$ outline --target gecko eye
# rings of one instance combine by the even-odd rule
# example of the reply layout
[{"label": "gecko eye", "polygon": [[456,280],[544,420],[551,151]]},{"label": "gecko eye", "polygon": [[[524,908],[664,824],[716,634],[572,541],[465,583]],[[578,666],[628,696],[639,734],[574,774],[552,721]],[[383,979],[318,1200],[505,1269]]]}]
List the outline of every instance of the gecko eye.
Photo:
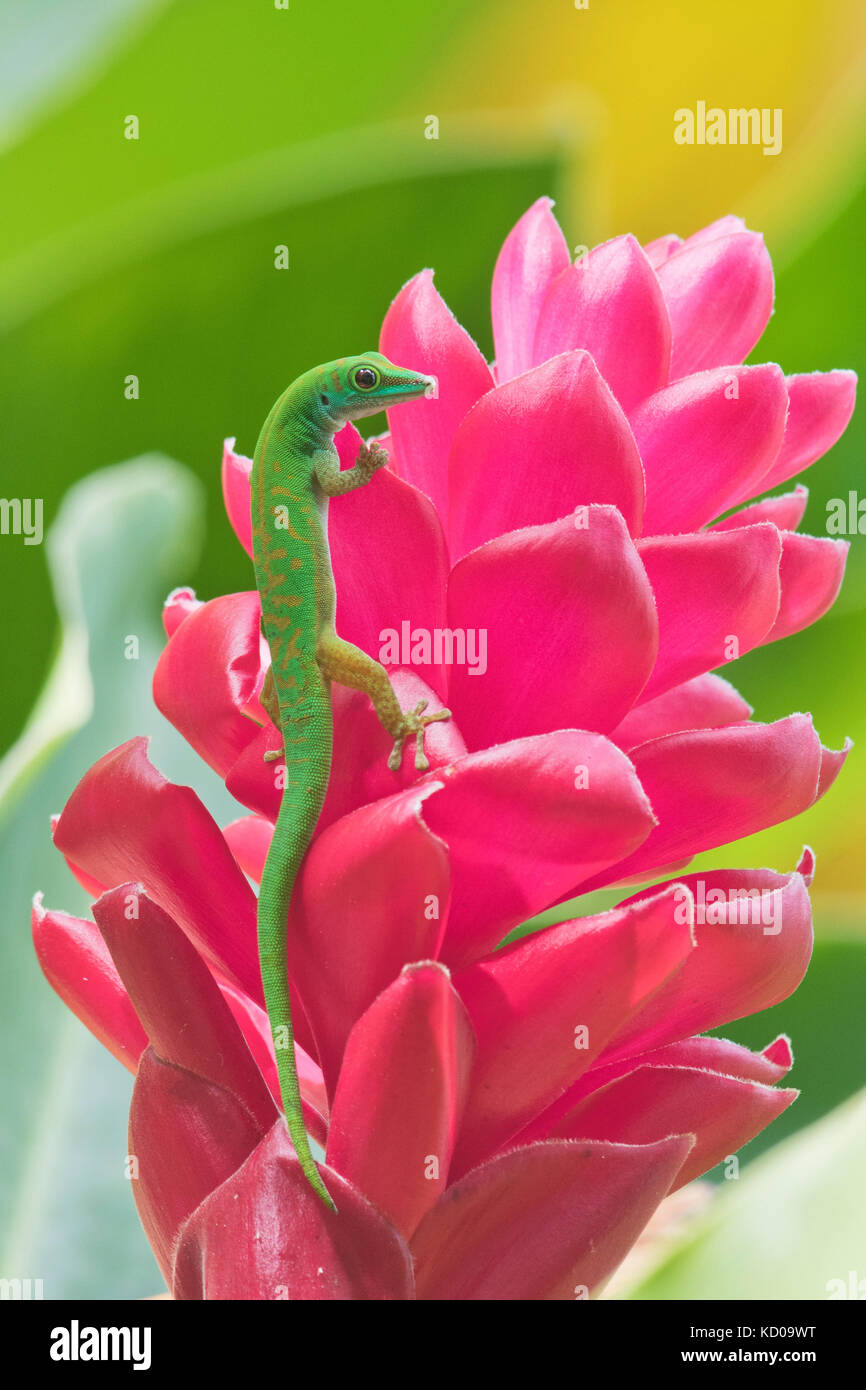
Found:
[{"label": "gecko eye", "polygon": [[368,366],[362,366],[355,369],[352,375],[352,380],[355,387],[363,391],[369,391],[375,388],[379,382],[379,373],[374,369]]}]

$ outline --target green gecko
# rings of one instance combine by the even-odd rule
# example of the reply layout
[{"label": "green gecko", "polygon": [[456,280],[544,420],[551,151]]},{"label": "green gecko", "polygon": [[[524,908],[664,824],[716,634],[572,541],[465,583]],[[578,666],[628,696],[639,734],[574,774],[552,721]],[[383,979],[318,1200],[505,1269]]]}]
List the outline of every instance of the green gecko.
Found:
[{"label": "green gecko", "polygon": [[404,713],[383,665],[337,635],[335,627],[336,594],[327,537],[328,501],[367,483],[388,458],[376,443],[362,446],[352,467],[342,471],[332,436],[346,423],[398,403],[435,394],[435,378],[394,366],[377,351],[328,363],[302,374],[278,399],[264,424],[256,446],[251,478],[251,510],[256,584],[261,598],[262,626],[272,657],[261,694],[262,705],[283,736],[283,751],[266,754],[266,759],[285,759],[285,780],[281,803],[261,881],[258,903],[258,950],[265,1002],[274,1040],[281,1094],[289,1133],[306,1179],[327,1206],[336,1209],[313,1159],[304,1123],[294,1047],[287,962],[287,917],[296,877],[319,818],[329,780],[332,750],[331,681],[365,692],[394,743],[388,767],[399,770],[405,741],[414,736],[416,769],[428,768],[423,746],[426,725],[450,717],[448,710],[425,715],[426,700]]}]

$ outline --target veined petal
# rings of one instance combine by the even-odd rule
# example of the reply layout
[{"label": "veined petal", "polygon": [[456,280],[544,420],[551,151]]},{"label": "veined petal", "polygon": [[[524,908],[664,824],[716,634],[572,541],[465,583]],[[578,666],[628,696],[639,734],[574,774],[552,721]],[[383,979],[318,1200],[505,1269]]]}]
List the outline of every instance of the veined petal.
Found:
[{"label": "veined petal", "polygon": [[631,535],[640,533],[644,501],[644,482],[640,456],[627,420],[588,352],[577,350],[559,355],[484,395],[461,422],[453,441],[449,466],[450,519],[448,532],[453,561],[485,542],[520,527],[553,522],[572,513],[577,506],[605,502],[620,509]]},{"label": "veined petal", "polygon": [[509,1140],[583,1074],[629,1017],[651,996],[694,948],[689,922],[676,915],[679,899],[671,889],[639,904],[558,925],[535,933],[459,973],[454,983],[465,1005],[479,1044],[467,1105],[453,1164],[455,1174],[463,1173]]},{"label": "veined petal", "polygon": [[774,290],[772,265],[761,235],[750,231],[735,231],[730,234],[706,238],[696,237],[658,267],[657,273],[670,316],[673,344],[670,374],[672,380],[712,367],[741,363],[760,338],[772,312]]},{"label": "veined petal", "polygon": [[256,724],[242,713],[261,687],[260,601],[257,591],[224,595],[201,605],[178,626],[160,656],[153,677],[153,698],[158,708],[218,775],[223,777],[257,733]]},{"label": "veined petal", "polygon": [[[761,1053],[724,1038],[696,1037],[684,1038],[657,1048],[606,1066],[597,1066],[584,1077],[584,1084],[594,1080],[594,1086],[587,1086],[587,1094],[618,1076],[624,1076],[637,1066],[690,1066],[704,1072],[716,1072],[723,1076],[732,1076],[741,1081],[759,1081],[765,1086],[774,1086],[794,1067],[794,1055],[791,1050],[791,1038],[781,1032]],[[776,884],[779,891],[788,886],[790,874],[776,874]],[[765,883],[764,892],[773,892],[773,888],[767,888]]]},{"label": "veined petal", "polygon": [[[782,1033],[760,1053],[724,1039],[706,1036],[688,1037],[612,1061],[603,1058],[593,1066],[548,1109],[520,1134],[520,1142],[534,1142],[554,1135],[559,1126],[587,1097],[640,1067],[680,1067],[712,1072],[745,1081],[754,1081],[771,1087],[789,1072],[794,1061],[789,1038]],[[775,875],[782,886],[788,883],[789,875]]]},{"label": "veined petal", "polygon": [[[779,1034],[762,1052],[754,1052],[745,1046],[721,1038],[702,1036],[685,1038],[608,1068],[596,1068],[601,1084],[605,1084],[605,1072],[622,1075],[635,1065],[681,1066],[711,1071],[742,1080],[756,1081],[766,1085],[773,1085],[790,1071],[793,1061],[790,1039],[784,1034]],[[787,886],[789,875],[777,875],[780,887]]]},{"label": "veined petal", "polygon": [[570,349],[585,348],[593,355],[596,365],[625,411],[631,411],[643,398],[660,389],[668,381],[671,347],[671,328],[664,299],[656,275],[640,245],[632,235],[618,237],[593,249],[580,261],[561,272],[549,289],[541,310],[535,340],[534,359],[535,365]]},{"label": "veined petal", "polygon": [[657,648],[657,618],[650,584],[620,513],[613,507],[590,506],[580,516],[508,533],[470,553],[453,569],[449,586],[449,622],[455,630],[486,634],[486,668],[454,665],[448,698],[468,745],[475,748],[557,728],[579,727],[603,732],[615,726],[639,696],[652,670]]},{"label": "veined petal", "polygon": [[[724,1039],[708,1037],[689,1037],[632,1055],[620,1055],[619,1060],[607,1061],[603,1058],[593,1066],[556,1101],[521,1132],[516,1142],[523,1144],[551,1138],[581,1137],[568,1130],[572,1115],[578,1112],[590,1096],[609,1088],[610,1084],[642,1067],[681,1068],[714,1073],[744,1082],[757,1082],[772,1088],[790,1070],[793,1060],[789,1038],[780,1034],[762,1053],[755,1053],[747,1048]],[[787,876],[778,875],[776,880],[783,885],[788,882]]]},{"label": "veined petal", "polygon": [[[88,895],[92,898],[101,896],[105,889],[106,885],[89,875],[78,865],[67,856],[64,857],[66,864],[75,879]],[[51,818],[51,824],[52,842],[60,818],[59,814],[53,814]]]},{"label": "veined petal", "polygon": [[229,520],[239,541],[249,556],[253,556],[250,492],[250,480],[253,460],[234,451],[235,437],[224,440],[222,467],[222,478],[223,498]]},{"label": "veined petal", "polygon": [[419,1300],[568,1301],[585,1297],[606,1280],[626,1254],[675,1179],[693,1143],[691,1136],[677,1136],[646,1146],[558,1141],[528,1146],[499,1155],[449,1188],[421,1225],[412,1242]]},{"label": "veined petal", "polygon": [[744,496],[756,491],[778,455],[785,428],[787,397],[783,372],[772,363],[749,367],[734,366],[699,372],[676,381],[645,400],[633,414],[631,422],[646,474],[647,499],[643,525],[644,534],[667,534],[696,529]]},{"label": "veined petal", "polygon": [[[218,981],[221,992],[268,1087],[278,1109],[283,1107],[274,1049],[273,1036],[266,1011],[232,986]],[[324,1146],[327,1140],[328,1122],[328,1104],[321,1068],[296,1040],[295,1045],[295,1058],[302,1100],[305,1125],[309,1134]]]},{"label": "veined petal", "polygon": [[774,641],[800,631],[815,622],[831,608],[841,588],[849,546],[847,541],[828,538],[819,538],[787,532],[782,535],[782,551],[780,568],[781,600],[777,618],[765,641]]},{"label": "veined petal", "polygon": [[219,828],[192,789],[169,783],[147,759],[146,740],[137,737],[107,754],[91,767],[74,790],[56,826],[55,845],[91,875],[110,888],[133,879],[141,882],[154,901],[178,922],[207,962],[257,1001],[262,1002],[256,943],[256,906],[253,892],[234,860]]},{"label": "veined petal", "polygon": [[311,845],[295,889],[288,920],[289,976],[297,983],[314,1035],[329,1094],[333,1096],[345,1044],[354,1023],[409,962],[435,958],[448,915],[449,871],[447,849],[429,828],[422,813],[424,799],[437,789],[433,782],[364,807],[328,827]]},{"label": "veined petal", "polygon": [[782,537],[776,527],[766,523],[729,532],[655,537],[638,542],[638,550],[654,594],[658,613],[659,647],[655,666],[642,694],[646,700],[749,651],[766,639],[779,613]]},{"label": "veined petal", "polygon": [[256,884],[260,883],[265,860],[273,837],[273,825],[270,820],[258,815],[249,815],[237,819],[224,827],[222,833],[238,865],[247,877],[251,878]]},{"label": "veined petal", "polygon": [[231,1092],[252,1115],[263,1132],[275,1119],[273,1102],[230,1009],[210,971],[184,932],[136,883],[127,883],[114,888],[93,904],[94,917],[152,1046],[162,1060]]},{"label": "veined petal", "polygon": [[275,822],[282,797],[281,780],[283,763],[278,760],[265,760],[265,752],[283,753],[283,745],[280,733],[267,717],[235,762],[225,775],[226,790],[238,801],[263,817]]},{"label": "veined petal", "polygon": [[637,846],[646,838],[653,823],[653,812],[629,760],[602,735],[567,730],[500,745],[463,758],[443,775],[441,789],[424,803],[424,820],[434,834],[447,845],[452,878],[452,899],[441,957],[452,966],[467,964],[493,949],[511,928],[552,904],[574,894],[582,881],[621,854],[620,846]]},{"label": "veined petal", "polygon": [[[123,1065],[134,1073],[149,1041],[97,925],[93,922],[43,908],[40,895],[36,896],[32,917],[34,944],[42,969],[54,989],[77,1017]],[[227,983],[218,985],[276,1102],[280,1103],[280,1091],[267,1017],[263,1009]],[[301,1047],[296,1046],[308,1130],[322,1143],[327,1133],[327,1109],[320,1069]]]},{"label": "veined petal", "polygon": [[833,784],[845,763],[853,745],[852,739],[846,737],[840,750],[832,750],[821,746],[820,752],[821,758],[817,790],[815,800],[823,796]]},{"label": "veined petal", "polygon": [[472,1030],[462,1003],[452,987],[447,970],[435,962],[408,965],[354,1025],[347,1044],[334,1101],[326,1157],[328,1164],[362,1190],[407,1240],[446,1187],[455,1139],[464,1105],[474,1046]]},{"label": "veined petal", "polygon": [[824,791],[819,782],[823,759],[821,746],[809,716],[797,714],[770,724],[742,723],[723,728],[680,733],[658,738],[630,751],[630,756],[659,822],[642,846],[620,864],[590,880],[593,888],[646,872],[743,837],[802,813]]},{"label": "veined petal", "polygon": [[556,1126],[551,1138],[607,1140],[624,1143],[651,1143],[671,1133],[694,1132],[697,1141],[676,1177],[673,1191],[703,1174],[727,1156],[735,1153],[783,1112],[800,1093],[695,1067],[644,1064],[597,1090],[576,1105]]},{"label": "veined petal", "polygon": [[32,926],[34,944],[41,968],[52,987],[67,1006],[102,1044],[129,1070],[134,1073],[148,1040],[137,1014],[97,927],[90,921],[76,918],[64,912],[44,908],[41,893],[33,901]]},{"label": "veined petal", "polygon": [[[785,875],[768,870],[721,870],[680,878],[684,915],[688,897],[694,905],[697,946],[678,971],[610,1043],[600,1063],[617,1062],[770,1007],[793,993],[805,974],[812,948],[811,909],[804,879],[798,871]],[[646,898],[645,891],[629,901]]]},{"label": "veined petal", "polygon": [[643,250],[653,268],[657,269],[672,254],[683,246],[683,238],[677,234],[673,233],[660,236],[645,244]]},{"label": "veined petal", "polygon": [[452,314],[433,284],[433,271],[425,270],[409,281],[398,294],[385,316],[380,341],[381,353],[402,367],[438,377],[438,399],[403,403],[388,412],[388,421],[401,476],[426,493],[442,516],[447,516],[447,458],[458,424],[477,399],[494,385],[492,375],[480,351]]},{"label": "veined petal", "polygon": [[752,708],[726,679],[713,674],[703,674],[640,704],[630,711],[610,735],[611,740],[626,751],[652,739],[687,730],[721,727],[749,719],[753,712]]},{"label": "veined petal", "polygon": [[505,382],[533,366],[533,345],[541,305],[552,282],[570,263],[570,252],[564,236],[552,211],[554,200],[542,196],[524,213],[504,241],[495,266],[492,284],[492,320],[498,381]]},{"label": "veined petal", "polygon": [[726,214],[703,227],[688,237],[684,244],[690,248],[717,239],[721,236],[748,231],[746,224],[743,218],[737,215]]},{"label": "veined petal", "polygon": [[159,1057],[152,1045],[142,1055],[132,1096],[128,1137],[129,1153],[135,1160],[134,1179],[131,1183],[138,1214],[166,1282],[170,1287],[175,1247],[184,1222],[214,1190],[237,1170],[262,1139],[262,1131],[250,1112],[232,1092]]},{"label": "veined petal", "polygon": [[177,1250],[172,1287],[176,1300],[214,1299],[335,1301],[358,1300],[411,1300],[414,1296],[412,1266],[407,1247],[393,1228],[366,1198],[338,1174],[326,1169],[322,1175],[338,1209],[331,1212],[312,1191],[293,1152],[283,1123],[276,1124],[243,1165],[205,1200],[185,1225]]},{"label": "veined petal", "polygon": [[[383,467],[365,487],[336,500],[329,509],[329,539],[337,598],[337,627],[339,635],[390,667],[407,663],[399,658],[412,651],[412,644],[403,640],[404,627],[431,633],[446,627],[447,552],[440,522],[431,501],[421,492]],[[443,667],[431,657],[429,661],[412,660],[413,669],[444,698],[447,680]],[[393,661],[395,649],[401,655]]]},{"label": "veined petal", "polygon": [[796,531],[804,514],[808,499],[808,489],[800,484],[791,492],[767,498],[744,508],[721,520],[714,523],[711,529],[715,531],[723,531],[764,522],[771,522],[781,531]]},{"label": "veined petal", "polygon": [[210,1191],[235,1170],[275,1120],[275,1104],[211,973],[181,928],[135,884],[129,882],[105,894],[93,907],[97,923],[150,1041],[140,1063],[130,1113],[130,1150],[137,1164],[133,1188],[138,1211],[163,1273],[170,1279],[172,1252],[180,1225]]},{"label": "veined petal", "polygon": [[777,459],[762,486],[763,490],[779,485],[813,463],[833,446],[847,427],[855,404],[857,377],[853,371],[836,370],[793,375],[785,378],[790,402],[784,439]]}]

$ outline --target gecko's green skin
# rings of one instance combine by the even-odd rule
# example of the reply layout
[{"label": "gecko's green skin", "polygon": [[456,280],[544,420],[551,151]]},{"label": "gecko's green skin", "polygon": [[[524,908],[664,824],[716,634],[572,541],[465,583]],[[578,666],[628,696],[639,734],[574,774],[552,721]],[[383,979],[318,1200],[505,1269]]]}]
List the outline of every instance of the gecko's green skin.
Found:
[{"label": "gecko's green skin", "polygon": [[328,786],[332,751],[331,680],[368,692],[383,725],[395,739],[389,767],[399,768],[405,739],[416,738],[416,768],[426,768],[422,737],[427,723],[448,717],[447,710],[424,716],[423,704],[404,714],[383,666],[336,635],[335,626],[336,595],[327,538],[328,499],[365,484],[388,459],[376,445],[362,447],[353,467],[342,471],[332,436],[345,423],[398,403],[435,393],[435,379],[396,367],[380,354],[372,352],[316,367],[293,382],[273,406],[257,442],[251,479],[251,507],[255,573],[262,606],[262,627],[273,659],[262,693],[262,704],[282,733],[286,776],[280,808],[262,877],[258,902],[259,958],[267,1012],[274,1037],[281,1093],[289,1132],[300,1164],[312,1187],[329,1207],[335,1207],[314,1161],[304,1125],[295,1057],[287,963],[287,917],[296,877],[317,822]]}]

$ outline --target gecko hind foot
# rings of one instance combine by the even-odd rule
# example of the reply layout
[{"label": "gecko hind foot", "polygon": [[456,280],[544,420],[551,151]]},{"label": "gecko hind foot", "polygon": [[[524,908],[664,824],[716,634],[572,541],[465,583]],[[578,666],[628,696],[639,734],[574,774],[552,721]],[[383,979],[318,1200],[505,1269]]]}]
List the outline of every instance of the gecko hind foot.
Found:
[{"label": "gecko hind foot", "polygon": [[403,748],[407,739],[415,737],[415,754],[414,763],[416,771],[428,771],[429,762],[424,749],[424,740],[426,729],[431,723],[445,721],[451,718],[451,711],[445,708],[429,716],[423,713],[429,703],[426,699],[418,702],[414,709],[404,713],[402,729],[395,738],[394,745],[388,760],[388,766],[391,771],[399,771],[402,764]]}]

